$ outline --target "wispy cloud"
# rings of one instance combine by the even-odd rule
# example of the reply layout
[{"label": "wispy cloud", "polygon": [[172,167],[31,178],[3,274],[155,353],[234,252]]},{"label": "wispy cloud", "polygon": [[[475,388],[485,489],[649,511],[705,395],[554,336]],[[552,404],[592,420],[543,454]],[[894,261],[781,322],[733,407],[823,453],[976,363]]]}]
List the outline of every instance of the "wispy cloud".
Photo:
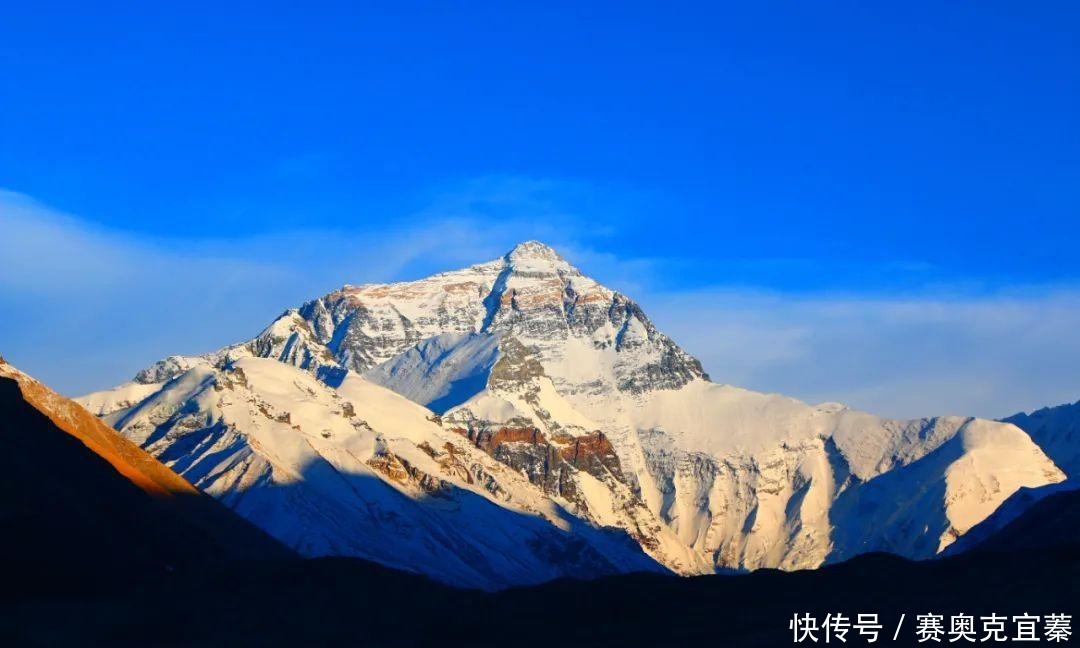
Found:
[{"label": "wispy cloud", "polygon": [[[604,240],[617,230],[619,199],[586,184],[495,175],[445,187],[429,194],[427,206],[384,227],[343,231],[304,230],[238,238],[154,239],[105,228],[51,209],[19,193],[0,192],[0,352],[63,391],[74,394],[120,382],[151,361],[170,353],[198,353],[251,337],[281,311],[343,284],[406,279],[494,258],[525,238],[548,240],[587,273],[641,301],[658,325],[702,361],[715,380],[761,390],[785,393],[812,402],[839,401],[882,414],[903,417],[949,413],[994,416],[1080,398],[1080,289],[1073,287],[1020,287],[989,293],[984,286],[867,289],[856,285],[847,292],[774,292],[753,286],[715,285],[686,292],[682,278],[694,273],[695,260],[620,256],[604,249]],[[791,262],[781,262],[777,271],[790,271]]]},{"label": "wispy cloud", "polygon": [[[0,191],[0,308],[6,315],[0,319],[0,351],[66,393],[78,393],[127,379],[136,369],[166,354],[204,352],[255,334],[279,312],[344,284],[409,278],[497,257],[521,238],[542,233],[560,217],[529,186],[490,179],[486,183],[498,200],[485,202],[442,196],[423,212],[402,220],[408,224],[379,230],[331,231],[304,230],[229,239],[155,239],[112,230],[51,209],[18,192]],[[541,227],[515,213],[549,214]],[[495,226],[483,215],[497,209],[504,215]]]},{"label": "wispy cloud", "polygon": [[660,326],[701,359],[714,380],[766,391],[785,393],[810,402],[838,401],[880,414],[901,417],[952,414],[998,417],[1024,410],[1080,399],[1080,315],[1080,289],[1031,287],[998,294],[973,296],[957,292],[898,297],[877,295],[781,294],[745,289],[655,295],[647,300]]}]

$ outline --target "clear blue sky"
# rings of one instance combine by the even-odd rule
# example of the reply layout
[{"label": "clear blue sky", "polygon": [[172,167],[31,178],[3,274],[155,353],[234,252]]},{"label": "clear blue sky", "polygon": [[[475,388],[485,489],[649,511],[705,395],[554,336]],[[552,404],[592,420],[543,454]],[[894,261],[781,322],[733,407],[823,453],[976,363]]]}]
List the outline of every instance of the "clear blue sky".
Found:
[{"label": "clear blue sky", "polygon": [[[133,246],[200,250],[200,258],[245,245],[245,262],[280,252],[282,232],[322,232],[336,255],[361,256],[368,271],[380,259],[347,242],[408,236],[417,225],[460,216],[474,229],[496,231],[490,246],[536,236],[582,252],[584,268],[666,306],[674,291],[739,288],[806,299],[838,294],[878,300],[957,290],[967,299],[1071,289],[1080,277],[1080,5],[1073,2],[982,2],[504,3],[456,2],[180,4],[9,2],[0,21],[0,186],[74,218],[66,225]],[[0,331],[31,366],[74,391],[93,382],[33,350],[45,338],[7,323]],[[366,273],[336,277],[321,265],[317,279],[256,308],[224,336],[236,336],[297,299],[303,290],[363,279]],[[382,274],[411,275],[460,260],[435,252],[414,256]],[[38,308],[33,294],[10,288],[0,306]],[[116,299],[107,311],[130,322],[147,311]],[[217,343],[207,337],[175,341],[172,352],[197,351]],[[140,355],[104,372],[108,383],[145,359]],[[826,388],[783,383],[776,387],[814,398]],[[163,337],[145,356],[169,346]]]}]

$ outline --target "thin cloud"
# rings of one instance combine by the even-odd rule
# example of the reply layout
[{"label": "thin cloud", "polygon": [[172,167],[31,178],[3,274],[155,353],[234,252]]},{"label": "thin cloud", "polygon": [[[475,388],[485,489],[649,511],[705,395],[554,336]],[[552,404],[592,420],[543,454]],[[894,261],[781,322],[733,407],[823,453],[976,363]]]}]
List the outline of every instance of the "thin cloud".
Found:
[{"label": "thin cloud", "polygon": [[716,289],[654,296],[648,300],[659,325],[701,359],[714,380],[765,391],[785,393],[810,402],[837,401],[883,415],[902,417],[953,414],[994,417],[1080,399],[1080,336],[1080,290],[1070,287],[1053,289],[1034,287],[998,295],[968,296],[960,294],[905,297],[842,295],[783,295],[748,289]]},{"label": "thin cloud", "polygon": [[6,315],[0,319],[0,352],[69,395],[124,381],[140,367],[166,354],[204,352],[254,335],[281,311],[344,284],[392,280],[496,257],[512,245],[513,221],[500,228],[485,227],[466,215],[446,219],[422,218],[412,227],[382,232],[299,231],[236,239],[156,240],[107,229],[51,209],[23,195],[4,190],[0,198],[0,307]]},{"label": "thin cloud", "polygon": [[408,279],[497,257],[521,239],[537,238],[552,244],[585,272],[639,300],[659,326],[699,358],[715,380],[764,391],[785,393],[810,402],[839,401],[883,415],[906,417],[951,413],[997,416],[1080,398],[1080,290],[1070,287],[1020,289],[989,294],[982,285],[942,293],[941,288],[855,294],[772,292],[753,287],[709,286],[686,292],[679,277],[694,271],[692,259],[628,258],[603,251],[606,232],[621,210],[602,189],[538,179],[492,176],[442,188],[428,197],[427,206],[379,231],[297,231],[230,239],[152,239],[103,228],[73,216],[61,214],[21,194],[0,191],[0,333],[1,353],[66,393],[77,394],[126,380],[139,368],[166,354],[205,352],[254,335],[283,310],[344,284]]}]

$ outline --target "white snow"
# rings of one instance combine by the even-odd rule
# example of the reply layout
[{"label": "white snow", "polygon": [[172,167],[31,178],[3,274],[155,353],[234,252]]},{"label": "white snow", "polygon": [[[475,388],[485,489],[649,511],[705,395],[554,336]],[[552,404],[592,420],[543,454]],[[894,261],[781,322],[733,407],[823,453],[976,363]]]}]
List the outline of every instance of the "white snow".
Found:
[{"label": "white snow", "polygon": [[73,399],[93,414],[97,416],[105,416],[120,410],[128,409],[160,390],[163,383],[149,383],[127,382],[110,389],[92,393]]},{"label": "white snow", "polygon": [[435,411],[440,414],[461,403],[485,388],[488,376],[498,357],[498,336],[472,333],[447,333],[424,340],[411,349],[365,373],[365,377]]},{"label": "white snow", "polygon": [[[577,521],[520,476],[434,422],[433,412],[358,376],[348,375],[336,391],[291,365],[263,358],[240,358],[223,370],[197,366],[164,385],[160,391],[115,418],[116,427],[199,487],[306,555],[353,555],[428,574],[449,582],[490,588],[539,581],[589,570],[659,569],[632,546]],[[590,565],[551,562],[549,554],[567,552],[572,543],[581,543],[580,558]],[[386,474],[372,464],[384,458],[396,470],[403,459],[420,471],[418,475]]]}]

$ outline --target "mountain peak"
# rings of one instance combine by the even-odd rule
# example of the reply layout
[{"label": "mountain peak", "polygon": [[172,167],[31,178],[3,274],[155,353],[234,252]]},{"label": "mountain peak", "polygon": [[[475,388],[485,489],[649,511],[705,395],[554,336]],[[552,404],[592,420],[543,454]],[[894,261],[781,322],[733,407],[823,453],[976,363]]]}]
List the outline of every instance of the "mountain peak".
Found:
[{"label": "mountain peak", "polygon": [[551,247],[539,241],[530,240],[519,243],[508,253],[503,258],[503,262],[516,272],[528,274],[548,274],[552,273],[577,275],[581,273]]},{"label": "mountain peak", "polygon": [[553,248],[537,240],[528,240],[517,244],[506,256],[512,261],[528,260],[537,261],[565,261]]}]

